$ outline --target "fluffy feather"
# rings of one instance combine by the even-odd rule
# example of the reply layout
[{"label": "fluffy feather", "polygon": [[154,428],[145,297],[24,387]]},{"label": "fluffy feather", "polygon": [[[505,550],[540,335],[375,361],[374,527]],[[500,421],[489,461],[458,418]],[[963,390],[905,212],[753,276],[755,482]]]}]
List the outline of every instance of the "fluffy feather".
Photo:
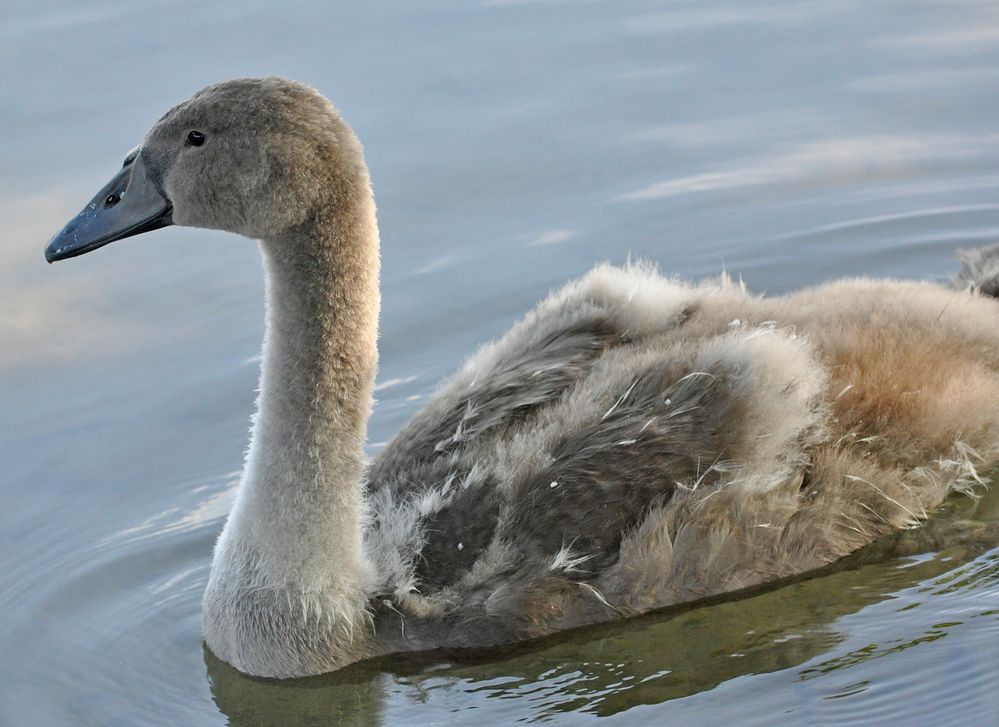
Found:
[{"label": "fluffy feather", "polygon": [[[203,607],[205,640],[216,655],[251,675],[287,677],[322,673],[369,656],[397,651],[505,643],[656,609],[807,572],[840,558],[892,531],[916,525],[953,490],[969,491],[999,458],[999,300],[999,247],[966,253],[954,290],[926,283],[850,279],[774,299],[754,296],[725,276],[695,286],[661,276],[652,265],[602,266],[550,295],[505,336],[474,354],[366,469],[362,457],[377,357],[378,235],[372,194],[359,142],[329,102],[307,86],[272,77],[215,84],[170,111],[150,130],[140,152],[151,183],[168,196],[179,224],[226,229],[261,240],[267,283],[267,321],[257,413],[239,493],[216,547]],[[206,143],[185,147],[188,130],[201,129]]]}]

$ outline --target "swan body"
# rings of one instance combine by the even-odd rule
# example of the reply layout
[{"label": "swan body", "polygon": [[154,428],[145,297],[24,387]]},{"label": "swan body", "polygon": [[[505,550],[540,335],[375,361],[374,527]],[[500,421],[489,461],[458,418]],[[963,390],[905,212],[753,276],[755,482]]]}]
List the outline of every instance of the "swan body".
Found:
[{"label": "swan body", "polygon": [[259,240],[266,274],[267,319],[257,416],[237,497],[216,546],[203,605],[204,636],[212,652],[246,674],[291,678],[330,671],[362,658],[399,651],[508,643],[691,601],[817,569],[892,531],[918,523],[953,490],[969,489],[999,457],[999,302],[986,294],[999,278],[999,249],[970,255],[958,286],[855,278],[775,298],[755,296],[725,277],[695,285],[664,277],[650,265],[601,266],[546,298],[504,337],[476,352],[370,464],[362,455],[377,359],[378,237],[374,203],[359,143],[331,104],[307,86],[278,78],[233,80],[206,88],[160,118],[124,169],[46,249],[49,260],[62,259],[165,223],[221,228]]}]

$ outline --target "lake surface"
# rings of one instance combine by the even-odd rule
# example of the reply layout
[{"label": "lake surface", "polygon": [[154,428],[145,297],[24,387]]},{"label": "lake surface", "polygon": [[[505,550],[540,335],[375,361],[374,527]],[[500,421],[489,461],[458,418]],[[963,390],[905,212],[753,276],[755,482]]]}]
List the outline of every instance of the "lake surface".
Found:
[{"label": "lake surface", "polygon": [[500,333],[547,291],[599,261],[643,257],[687,278],[729,270],[755,289],[775,293],[848,274],[941,279],[957,268],[952,251],[999,240],[999,8],[993,0],[570,2],[535,0],[299,3],[7,1],[0,30],[0,221],[0,725],[396,725],[614,722],[620,724],[996,724],[999,720],[999,548],[999,483],[979,501],[951,499],[926,532],[908,533],[907,555],[860,564],[747,598],[566,635],[517,649],[452,659],[390,658],[310,681],[280,683],[244,678],[202,650],[199,603],[213,547],[238,476],[252,408],[262,326],[262,278],[255,244],[230,235],[174,228],[120,243],[69,263],[46,267],[42,245],[103,184],[162,111],[207,83],[229,77],[278,73],[311,83],[334,99],[365,143],[379,204],[383,244],[382,366],[370,449],[383,445],[468,351]]}]

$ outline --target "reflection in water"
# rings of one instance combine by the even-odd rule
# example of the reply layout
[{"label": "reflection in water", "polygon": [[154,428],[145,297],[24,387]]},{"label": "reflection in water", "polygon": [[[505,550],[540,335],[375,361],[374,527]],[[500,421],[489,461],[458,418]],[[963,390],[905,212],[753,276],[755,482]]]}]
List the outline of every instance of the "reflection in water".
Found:
[{"label": "reflection in water", "polygon": [[[473,708],[535,720],[579,711],[607,717],[644,705],[657,705],[704,692],[740,676],[790,670],[831,651],[847,637],[838,620],[875,604],[912,601],[900,609],[903,613],[915,610],[926,594],[940,595],[999,582],[999,550],[985,552],[999,544],[999,488],[993,488],[980,502],[953,496],[927,526],[887,537],[819,575],[738,599],[724,599],[696,608],[679,609],[626,622],[581,630],[520,646],[476,654],[408,655],[379,658],[323,677],[283,682],[245,677],[204,650],[214,700],[233,725],[338,723],[342,724],[400,723],[398,716],[385,720],[389,702],[400,700],[403,721],[409,704],[413,723],[421,723],[428,716],[417,707],[431,705],[441,693],[452,708]],[[884,644],[874,644],[818,661],[795,673],[804,681],[943,638],[958,622],[938,622],[916,636]],[[845,697],[865,689],[859,682],[837,696]],[[509,708],[494,707],[495,700],[507,701]]]},{"label": "reflection in water", "polygon": [[227,716],[232,727],[258,727],[262,725],[380,725],[385,691],[376,671],[367,666],[352,666],[340,671],[334,679],[328,677],[300,680],[293,682],[259,679],[244,676],[227,664],[219,660],[205,646],[204,653],[213,699],[220,710]]},{"label": "reflection in water", "polygon": [[[800,672],[801,679],[814,678],[827,673],[856,666],[868,661],[899,653],[922,644],[942,639],[955,627],[963,625],[963,620],[937,622],[918,635],[894,640],[885,644],[872,643],[831,658],[824,659]],[[977,560],[945,573],[917,590],[923,594],[943,595],[956,593],[963,589],[973,589],[999,581],[999,551],[992,551]],[[962,618],[999,615],[999,610],[988,610],[966,614]],[[921,600],[916,600],[897,610],[902,611],[918,608],[921,604]],[[992,529],[992,544],[999,542],[998,532]],[[952,556],[946,564],[953,565]]]},{"label": "reflection in water", "polygon": [[[4,349],[0,359],[0,375],[43,365],[65,365],[98,349],[103,355],[119,354],[135,341],[138,325],[121,311],[91,303],[101,299],[101,284],[91,276],[49,275],[39,256],[39,243],[52,235],[52,220],[57,219],[75,204],[66,194],[52,194],[0,201],[0,216],[6,233],[5,239],[14,242],[0,259],[0,274],[5,282],[0,287],[0,336]],[[54,339],[38,335],[40,331],[58,330],[62,321],[72,317],[72,311],[84,307],[89,308],[88,324],[63,331]]]}]

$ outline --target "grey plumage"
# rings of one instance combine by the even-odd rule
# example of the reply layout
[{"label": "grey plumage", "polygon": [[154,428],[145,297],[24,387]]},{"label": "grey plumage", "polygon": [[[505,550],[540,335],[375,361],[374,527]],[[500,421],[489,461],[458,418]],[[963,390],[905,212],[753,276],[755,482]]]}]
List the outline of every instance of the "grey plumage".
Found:
[{"label": "grey plumage", "polygon": [[[449,383],[373,462],[368,473],[374,508],[370,542],[379,540],[381,512],[381,493],[408,499],[446,479],[450,484],[430,513],[412,524],[412,568],[396,579],[383,627],[391,632],[393,620],[408,621],[408,636],[389,647],[400,649],[448,626],[449,637],[436,645],[472,645],[507,641],[710,596],[821,567],[896,528],[920,520],[954,487],[967,487],[999,451],[999,410],[993,408],[979,427],[953,428],[936,443],[911,441],[920,427],[934,423],[897,411],[899,391],[853,391],[864,381],[847,382],[851,365],[898,374],[897,389],[915,385],[888,359],[866,359],[867,346],[880,344],[900,357],[927,356],[921,335],[969,315],[985,345],[974,358],[994,372],[999,365],[996,306],[977,297],[959,298],[939,288],[859,281],[782,299],[758,299],[733,286],[692,288],[661,278],[648,267],[602,268],[544,302],[528,321],[534,327],[548,310],[549,324],[585,341],[605,341],[584,357],[559,348],[557,337],[539,336],[513,350],[519,329],[477,357],[464,369],[477,371],[467,388]],[[682,316],[664,312],[662,326],[637,333],[616,326],[637,288],[658,285],[686,290]],[[492,426],[470,427],[448,447],[432,446],[434,422],[450,432],[458,412],[480,392],[512,391],[517,395],[483,397],[474,414]],[[604,314],[580,319],[567,315],[573,304],[592,305],[590,291],[605,286],[606,278],[623,286],[619,300],[604,300]],[[405,471],[405,456],[414,464],[413,487],[398,486],[392,478]],[[886,328],[870,320],[870,305],[900,321]],[[533,386],[529,362],[545,362],[546,377]],[[990,375],[986,397],[999,406],[999,380]],[[875,415],[870,422],[852,417],[856,406]],[[944,308],[919,311],[937,295]],[[864,345],[855,336],[854,325],[866,328]],[[907,464],[906,452],[918,447],[917,461]],[[550,370],[562,363],[569,369],[561,377]],[[450,418],[434,420],[434,412],[451,411]],[[887,424],[877,421],[891,410],[895,419]],[[412,449],[416,441],[426,442],[421,454]],[[813,308],[826,299],[821,315]]]},{"label": "grey plumage", "polygon": [[[131,166],[113,179],[135,199],[152,199],[158,216],[116,227],[118,238],[171,217],[176,224],[227,230],[260,240],[267,282],[267,320],[257,413],[239,491],[216,546],[203,604],[204,639],[214,654],[248,674],[291,678],[329,671],[370,656],[398,651],[506,643],[627,616],[805,573],[923,519],[950,491],[972,491],[982,470],[999,461],[999,300],[999,246],[967,254],[954,287],[857,278],[773,298],[752,295],[726,277],[693,285],[662,276],[652,265],[601,266],[550,295],[503,337],[473,355],[370,465],[363,456],[377,357],[379,243],[374,203],[360,144],[333,106],[314,90],[283,78],[237,80],[210,86],[171,110],[149,132]],[[97,249],[112,238],[87,239],[72,222],[47,250],[50,261]],[[104,203],[100,194],[84,215],[100,222]],[[201,135],[198,145],[185,143],[193,129]]]},{"label": "grey plumage", "polygon": [[994,297],[999,297],[999,243],[985,248],[963,250],[959,251],[962,267],[956,278],[957,285],[979,290],[982,294]]}]

